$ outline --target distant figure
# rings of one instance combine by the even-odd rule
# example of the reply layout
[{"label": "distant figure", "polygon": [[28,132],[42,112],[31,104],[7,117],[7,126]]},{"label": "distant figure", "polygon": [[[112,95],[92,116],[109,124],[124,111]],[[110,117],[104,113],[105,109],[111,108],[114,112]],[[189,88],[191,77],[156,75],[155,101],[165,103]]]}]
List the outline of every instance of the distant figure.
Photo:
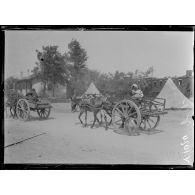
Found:
[{"label": "distant figure", "polygon": [[133,84],[131,88],[132,96],[133,99],[140,99],[144,97],[142,96],[144,96],[142,91],[140,90],[142,89],[138,89],[140,88],[136,85],[138,84]]},{"label": "distant figure", "polygon": [[76,96],[74,95],[70,98],[71,100],[71,108],[72,112],[76,112],[76,108],[79,102],[77,100]]}]

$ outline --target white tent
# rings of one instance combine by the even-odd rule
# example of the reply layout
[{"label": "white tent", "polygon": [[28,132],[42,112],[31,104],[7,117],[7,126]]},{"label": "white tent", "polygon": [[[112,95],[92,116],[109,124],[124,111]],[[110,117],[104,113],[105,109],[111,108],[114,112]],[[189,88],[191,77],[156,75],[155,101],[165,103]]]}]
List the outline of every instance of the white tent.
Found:
[{"label": "white tent", "polygon": [[93,83],[91,83],[88,88],[84,94],[84,95],[88,94],[89,95],[96,94],[97,95],[101,95],[101,93],[99,91]]},{"label": "white tent", "polygon": [[194,97],[192,96],[188,99],[192,102],[194,102]]},{"label": "white tent", "polygon": [[170,77],[165,84],[163,88],[157,97],[158,98],[162,98],[166,99],[166,103],[165,107],[168,108],[191,108],[193,107],[193,103],[187,98],[185,97],[181,91],[180,91]]}]

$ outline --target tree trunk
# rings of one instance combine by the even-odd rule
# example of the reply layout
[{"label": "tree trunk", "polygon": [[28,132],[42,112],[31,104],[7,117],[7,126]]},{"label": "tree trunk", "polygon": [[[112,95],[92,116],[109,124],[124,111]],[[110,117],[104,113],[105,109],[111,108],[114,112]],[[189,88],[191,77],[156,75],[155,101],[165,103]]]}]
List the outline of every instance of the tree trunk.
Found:
[{"label": "tree trunk", "polygon": [[73,91],[74,95],[78,93],[77,87],[78,77],[77,75],[75,78],[74,88]]},{"label": "tree trunk", "polygon": [[53,89],[52,87],[53,96],[54,98],[55,94],[55,83],[53,83]]},{"label": "tree trunk", "polygon": [[55,84],[54,73],[53,75],[53,90],[52,88],[53,92],[53,98],[55,95],[54,91],[55,89]]}]

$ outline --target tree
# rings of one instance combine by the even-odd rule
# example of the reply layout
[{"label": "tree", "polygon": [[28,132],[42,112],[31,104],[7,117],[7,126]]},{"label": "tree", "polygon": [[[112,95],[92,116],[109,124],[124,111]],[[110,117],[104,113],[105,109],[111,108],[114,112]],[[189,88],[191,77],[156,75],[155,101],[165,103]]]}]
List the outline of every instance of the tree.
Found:
[{"label": "tree", "polygon": [[69,52],[68,50],[67,56],[68,60],[72,66],[71,73],[73,78],[72,80],[74,88],[77,92],[78,88],[78,83],[81,78],[85,73],[86,69],[86,62],[88,58],[87,53],[81,46],[79,42],[75,39],[73,39],[68,45]]},{"label": "tree", "polygon": [[153,76],[153,74],[154,70],[152,66],[150,67],[144,72],[137,69],[135,71],[133,74],[133,77],[137,79],[142,78],[140,79]]},{"label": "tree", "polygon": [[45,95],[46,86],[47,84],[52,83],[53,95],[54,97],[55,93],[54,90],[57,83],[64,85],[69,82],[70,77],[70,73],[67,66],[65,56],[61,54],[58,50],[58,46],[47,46],[45,47],[43,46],[41,51],[36,50],[38,62],[36,62],[37,68],[36,66],[33,70],[33,73],[43,82],[44,86],[44,93]]},{"label": "tree", "polygon": [[4,85],[5,89],[5,94],[6,94],[11,90],[15,89],[15,84],[18,80],[18,79],[13,77],[13,76],[10,77],[5,80],[5,87]]},{"label": "tree", "polygon": [[88,72],[90,76],[90,82],[96,82],[99,78],[100,74],[101,73],[96,70],[88,70]]},{"label": "tree", "polygon": [[128,72],[127,75],[128,78],[132,79],[134,74],[133,72]]},{"label": "tree", "polygon": [[146,72],[144,72],[144,77],[148,77],[151,76],[152,77],[153,76],[154,68],[152,66],[148,68]]}]

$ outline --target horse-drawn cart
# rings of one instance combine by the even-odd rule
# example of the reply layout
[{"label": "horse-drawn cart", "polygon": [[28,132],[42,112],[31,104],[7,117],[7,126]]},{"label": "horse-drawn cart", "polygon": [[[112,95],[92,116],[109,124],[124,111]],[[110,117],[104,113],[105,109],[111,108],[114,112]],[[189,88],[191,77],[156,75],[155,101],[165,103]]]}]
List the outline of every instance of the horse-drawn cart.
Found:
[{"label": "horse-drawn cart", "polygon": [[51,109],[51,106],[49,102],[41,100],[37,102],[26,100],[28,99],[19,99],[16,106],[16,113],[18,118],[25,121],[29,119],[30,113],[30,111],[37,111],[38,114],[41,119],[47,119],[49,117]]},{"label": "horse-drawn cart", "polygon": [[41,99],[36,100],[36,101],[26,96],[22,96],[15,92],[13,92],[8,95],[8,105],[10,108],[10,112],[12,117],[16,117],[24,121],[28,120],[30,116],[30,111],[34,111],[38,113],[38,116],[42,119],[46,119],[49,117],[52,105],[46,100],[39,100]]},{"label": "horse-drawn cart", "polygon": [[117,128],[125,128],[127,123],[129,123],[132,119],[137,128],[139,128],[138,127],[144,130],[148,130],[156,128],[158,126],[160,119],[160,115],[163,115],[167,113],[165,110],[165,106],[166,100],[161,98],[149,99],[144,98],[140,100],[133,99],[127,100],[123,100],[119,102],[116,103],[112,111],[112,124]]}]

